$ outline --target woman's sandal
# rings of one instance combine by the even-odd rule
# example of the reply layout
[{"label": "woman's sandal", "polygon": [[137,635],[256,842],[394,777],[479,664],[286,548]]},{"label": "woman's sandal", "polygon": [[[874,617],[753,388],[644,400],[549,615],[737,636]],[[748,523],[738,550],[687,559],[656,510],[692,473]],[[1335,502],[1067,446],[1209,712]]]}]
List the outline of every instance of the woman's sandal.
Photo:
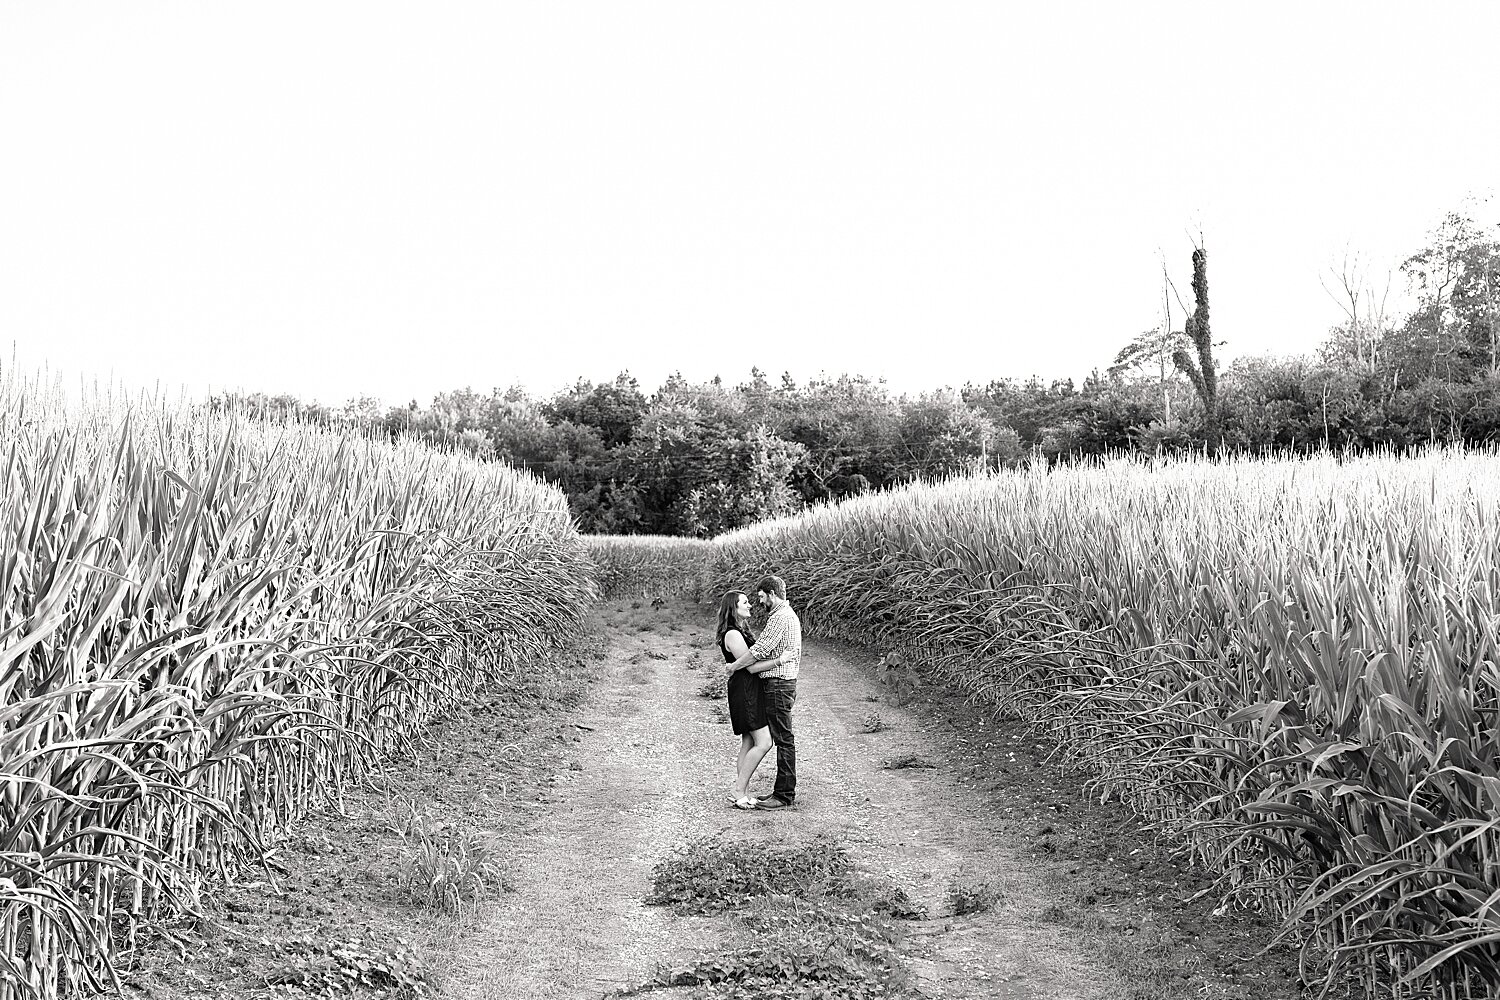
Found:
[{"label": "woman's sandal", "polygon": [[751,797],[747,796],[735,800],[734,804],[736,808],[747,810],[754,810],[757,805],[757,800]]}]

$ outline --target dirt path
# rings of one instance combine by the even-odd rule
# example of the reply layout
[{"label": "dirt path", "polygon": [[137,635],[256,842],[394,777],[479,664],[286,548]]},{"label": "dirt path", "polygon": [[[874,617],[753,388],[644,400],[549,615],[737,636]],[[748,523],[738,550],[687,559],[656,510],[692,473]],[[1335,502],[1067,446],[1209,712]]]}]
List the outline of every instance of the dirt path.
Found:
[{"label": "dirt path", "polygon": [[[1119,978],[1066,929],[1036,919],[1053,902],[1027,873],[1028,862],[986,816],[982,796],[946,768],[886,770],[881,761],[905,753],[942,763],[943,751],[908,712],[879,703],[879,684],[840,647],[809,641],[795,718],[799,741],[798,808],[784,813],[741,813],[728,804],[734,738],[698,691],[718,662],[703,607],[676,603],[657,611],[617,603],[609,607],[607,672],[577,720],[588,726],[570,769],[554,776],[556,795],[536,833],[518,846],[518,890],[497,902],[486,924],[471,936],[447,986],[448,996],[477,999],[590,997],[647,978],[658,960],[679,960],[715,942],[720,921],[680,917],[641,901],[650,892],[652,868],[672,844],[714,831],[763,837],[783,828],[842,835],[860,866],[889,874],[935,917],[911,925],[912,959],[924,992],[933,997],[1118,998],[1131,995]],[[946,889],[952,879],[989,880],[1003,889],[1003,899],[992,911],[963,918],[947,917]],[[861,731],[870,712],[878,712],[886,728],[872,734]],[[769,788],[775,765],[769,756],[756,782]]]}]

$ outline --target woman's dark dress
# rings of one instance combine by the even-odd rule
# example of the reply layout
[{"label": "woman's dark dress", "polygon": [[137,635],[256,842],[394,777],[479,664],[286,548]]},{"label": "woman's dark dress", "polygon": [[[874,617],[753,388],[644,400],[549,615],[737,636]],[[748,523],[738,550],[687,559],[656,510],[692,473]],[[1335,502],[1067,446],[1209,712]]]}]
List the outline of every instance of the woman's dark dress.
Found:
[{"label": "woman's dark dress", "polygon": [[[742,735],[764,727],[768,724],[767,711],[763,692],[764,684],[761,678],[747,669],[741,669],[731,673],[727,686],[727,696],[731,726],[735,735]],[[721,650],[727,663],[733,663],[736,659],[721,640]]]}]

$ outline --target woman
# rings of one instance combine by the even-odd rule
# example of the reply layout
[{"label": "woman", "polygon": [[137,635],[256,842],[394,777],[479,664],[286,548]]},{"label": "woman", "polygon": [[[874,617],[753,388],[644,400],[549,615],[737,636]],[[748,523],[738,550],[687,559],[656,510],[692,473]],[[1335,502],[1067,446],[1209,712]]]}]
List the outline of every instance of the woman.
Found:
[{"label": "woman", "polygon": [[[749,667],[731,671],[727,685],[727,696],[732,729],[741,739],[733,788],[734,806],[743,809],[754,809],[757,801],[748,794],[749,781],[771,746],[763,695],[763,681],[752,669],[768,661],[758,661]],[[719,606],[717,632],[718,643],[726,664],[733,663],[748,652],[755,639],[749,625],[751,609],[748,596],[742,592],[732,591],[723,595]]]}]

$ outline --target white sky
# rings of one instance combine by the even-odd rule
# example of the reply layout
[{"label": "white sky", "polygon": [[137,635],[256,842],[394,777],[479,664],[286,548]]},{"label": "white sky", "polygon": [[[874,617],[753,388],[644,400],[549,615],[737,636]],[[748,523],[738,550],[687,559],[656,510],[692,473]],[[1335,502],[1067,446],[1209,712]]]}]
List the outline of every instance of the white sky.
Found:
[{"label": "white sky", "polygon": [[1340,316],[1317,276],[1348,245],[1392,266],[1467,195],[1491,193],[1500,174],[1500,132],[1495,111],[1500,4],[618,3],[0,3],[0,341],[13,341],[21,364],[145,386],[286,391],[336,404],[361,391],[397,403],[448,388],[523,384],[540,393],[629,368],[650,390],[669,372],[742,381],[751,365],[803,379],[822,370],[882,376],[903,391],[1003,376],[1083,376],[1157,319],[1160,247],[1187,298],[1191,230],[1206,234],[1214,331],[1233,354],[1310,350]]}]

